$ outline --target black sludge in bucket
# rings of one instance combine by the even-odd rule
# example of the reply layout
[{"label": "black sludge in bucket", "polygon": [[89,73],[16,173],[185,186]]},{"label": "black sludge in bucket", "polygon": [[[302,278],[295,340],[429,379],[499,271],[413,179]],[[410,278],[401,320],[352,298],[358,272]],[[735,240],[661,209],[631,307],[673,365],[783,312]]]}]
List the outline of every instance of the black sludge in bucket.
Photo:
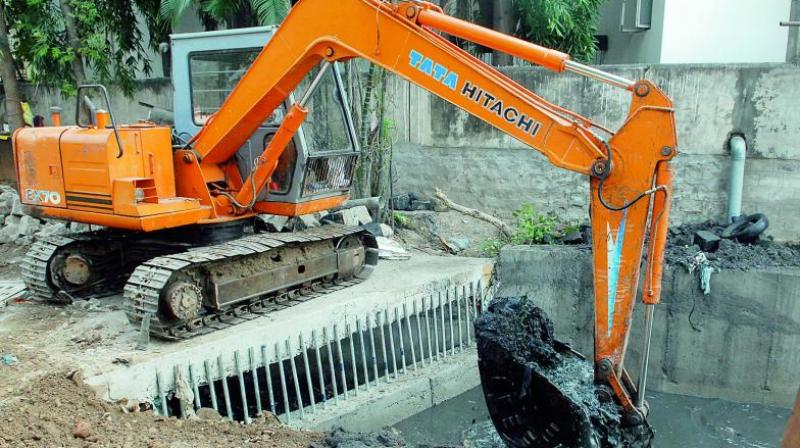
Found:
[{"label": "black sludge in bucket", "polygon": [[525,297],[495,298],[488,310],[476,323],[480,372],[485,399],[494,425],[506,444],[512,448],[602,448],[619,447],[648,448],[654,432],[647,424],[636,427],[623,427],[619,406],[612,402],[600,402],[595,392],[592,364],[566,345],[555,340],[553,325],[542,310]]}]

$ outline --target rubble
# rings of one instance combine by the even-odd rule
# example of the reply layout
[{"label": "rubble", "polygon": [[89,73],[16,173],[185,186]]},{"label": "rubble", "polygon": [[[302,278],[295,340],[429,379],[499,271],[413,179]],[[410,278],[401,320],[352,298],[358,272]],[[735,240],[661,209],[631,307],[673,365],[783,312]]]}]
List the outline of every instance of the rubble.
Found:
[{"label": "rubble", "polygon": [[0,229],[0,244],[14,244],[22,246],[31,244],[34,240],[51,236],[62,235],[70,233],[80,233],[97,230],[99,226],[93,228],[86,224],[56,220],[43,219],[25,214],[23,206],[15,189],[8,185],[0,184],[0,222],[2,222],[2,229]]}]

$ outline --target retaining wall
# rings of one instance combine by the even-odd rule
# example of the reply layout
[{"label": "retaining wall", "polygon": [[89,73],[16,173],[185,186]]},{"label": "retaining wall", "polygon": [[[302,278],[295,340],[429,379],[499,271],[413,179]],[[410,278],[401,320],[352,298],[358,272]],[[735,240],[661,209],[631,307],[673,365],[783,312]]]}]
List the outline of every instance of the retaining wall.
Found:
[{"label": "retaining wall", "polygon": [[[800,269],[756,269],[746,272],[729,270],[714,273],[711,278],[711,293],[705,296],[700,289],[697,274],[691,274],[681,267],[669,267],[664,274],[662,304],[656,307],[648,383],[655,391],[791,407],[800,379],[800,282]],[[594,315],[591,255],[590,250],[564,246],[526,246],[506,248],[502,251],[497,269],[499,288],[496,296],[525,295],[535,298],[554,321],[558,338],[574,345],[576,349],[590,356],[593,352],[592,328]],[[638,374],[642,336],[643,306],[637,305],[625,365],[634,377]]]},{"label": "retaining wall", "polygon": [[[800,94],[800,67],[781,64],[755,64],[751,65],[655,65],[605,66],[605,70],[633,79],[651,79],[671,96],[675,102],[680,156],[675,162],[676,186],[672,217],[674,224],[724,218],[726,210],[729,156],[726,144],[731,132],[744,133],[749,145],[743,202],[744,212],[765,212],[771,221],[770,233],[780,240],[799,240],[800,236],[793,219],[800,214],[800,176],[800,120],[796,110],[796,99]],[[582,176],[554,168],[538,153],[421,89],[395,77],[390,77],[390,119],[394,134],[395,191],[431,192],[439,186],[455,201],[510,219],[514,211],[529,201],[543,211],[553,211],[566,220],[588,221],[588,182]],[[627,114],[631,98],[627,92],[569,74],[557,75],[535,67],[510,67],[502,70],[517,81],[550,101],[580,113],[612,129],[619,129]],[[131,122],[146,116],[147,111],[136,99],[171,109],[173,89],[168,79],[144,80],[133,101],[112,90],[112,106],[119,122]],[[51,104],[64,106],[65,123],[73,122],[74,100],[64,101],[58,93],[28,86],[26,93],[36,113],[46,115]]]}]

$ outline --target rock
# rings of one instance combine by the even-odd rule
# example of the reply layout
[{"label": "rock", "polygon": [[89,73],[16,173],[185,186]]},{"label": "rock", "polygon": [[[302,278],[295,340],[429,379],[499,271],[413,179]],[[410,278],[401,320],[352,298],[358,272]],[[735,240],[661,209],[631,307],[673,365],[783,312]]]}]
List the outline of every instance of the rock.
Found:
[{"label": "rock", "polygon": [[458,251],[463,251],[468,248],[470,244],[470,240],[466,238],[455,237],[448,239],[448,243],[458,249]]},{"label": "rock", "polygon": [[412,200],[409,194],[403,194],[405,195],[400,195],[392,197],[391,201],[392,209],[402,211],[411,211],[411,202]]},{"label": "rock", "polygon": [[12,213],[12,209],[10,205],[6,204],[7,203],[0,202],[0,216],[6,216]]},{"label": "rock", "polygon": [[84,233],[89,232],[91,231],[91,227],[87,224],[76,222],[70,222],[68,226],[70,232],[75,233]]},{"label": "rock", "polygon": [[394,236],[394,232],[390,226],[386,224],[370,223],[362,226],[365,230],[371,234],[376,237],[385,237],[390,238]]},{"label": "rock", "polygon": [[561,239],[562,243],[568,245],[573,245],[580,244],[584,243],[584,236],[580,229],[578,229],[566,235]]},{"label": "rock", "polygon": [[284,216],[268,215],[258,215],[255,224],[257,230],[262,230],[268,232],[282,232],[286,226],[290,218]]},{"label": "rock", "polygon": [[41,222],[36,218],[26,215],[20,219],[18,231],[20,235],[28,236],[32,236],[40,230],[42,226]]},{"label": "rock", "polygon": [[75,438],[86,439],[91,436],[91,426],[87,422],[79,420],[73,429],[72,433]]},{"label": "rock", "polygon": [[196,415],[199,419],[203,420],[212,421],[218,421],[222,419],[221,414],[217,411],[211,408],[201,408],[196,411]]},{"label": "rock", "polygon": [[365,225],[371,223],[372,219],[366,206],[357,206],[352,208],[340,210],[330,214],[325,217],[325,220],[350,226],[354,226]]},{"label": "rock", "polygon": [[702,251],[707,252],[714,252],[718,250],[720,246],[721,238],[715,234],[709,231],[705,230],[700,230],[695,233],[693,239],[693,243],[699,246]]},{"label": "rock", "polygon": [[14,216],[18,216],[20,217],[25,215],[22,204],[18,196],[14,196],[12,200],[11,207],[11,212]]},{"label": "rock", "polygon": [[433,206],[431,201],[423,200],[413,200],[410,207],[412,211],[428,211],[433,210]]},{"label": "rock", "polygon": [[44,237],[62,235],[70,233],[66,223],[58,221],[54,222],[47,222],[35,236],[38,238],[42,238]]}]

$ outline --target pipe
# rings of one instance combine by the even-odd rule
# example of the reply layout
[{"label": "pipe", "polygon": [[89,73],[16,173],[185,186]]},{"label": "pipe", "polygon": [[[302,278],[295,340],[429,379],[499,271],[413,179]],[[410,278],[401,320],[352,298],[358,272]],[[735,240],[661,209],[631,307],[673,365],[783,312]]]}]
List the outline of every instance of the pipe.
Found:
[{"label": "pipe", "polygon": [[733,222],[733,220],[741,215],[742,198],[744,174],[746,160],[747,144],[746,140],[740,135],[735,135],[730,138],[729,145],[731,156],[731,164],[730,181],[728,195],[727,222]]}]

